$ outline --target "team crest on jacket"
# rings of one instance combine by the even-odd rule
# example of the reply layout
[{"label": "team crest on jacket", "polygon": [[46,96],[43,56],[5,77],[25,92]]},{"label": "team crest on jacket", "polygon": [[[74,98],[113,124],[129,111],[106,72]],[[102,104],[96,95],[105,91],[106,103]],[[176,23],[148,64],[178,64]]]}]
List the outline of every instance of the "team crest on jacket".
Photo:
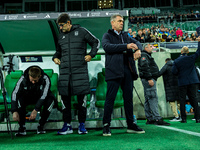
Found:
[{"label": "team crest on jacket", "polygon": [[145,60],[147,58],[143,57],[142,56],[142,60]]},{"label": "team crest on jacket", "polygon": [[78,36],[78,31],[75,31],[75,36]]}]

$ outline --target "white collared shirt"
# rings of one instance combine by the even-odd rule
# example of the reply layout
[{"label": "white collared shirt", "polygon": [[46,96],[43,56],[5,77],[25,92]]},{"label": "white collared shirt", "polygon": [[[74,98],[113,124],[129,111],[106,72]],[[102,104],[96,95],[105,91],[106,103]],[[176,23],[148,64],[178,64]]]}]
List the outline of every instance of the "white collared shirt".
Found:
[{"label": "white collared shirt", "polygon": [[121,30],[118,34],[118,31],[114,30],[114,31],[118,36],[121,32]]}]

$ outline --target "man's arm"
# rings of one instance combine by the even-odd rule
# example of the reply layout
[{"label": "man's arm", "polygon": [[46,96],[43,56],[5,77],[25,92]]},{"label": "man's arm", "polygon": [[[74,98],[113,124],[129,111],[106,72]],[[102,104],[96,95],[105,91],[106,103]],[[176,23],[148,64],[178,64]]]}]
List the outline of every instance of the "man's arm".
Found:
[{"label": "man's arm", "polygon": [[175,62],[174,61],[172,68],[172,72],[174,75],[178,75],[179,72]]},{"label": "man's arm", "polygon": [[12,93],[11,100],[11,111],[12,113],[17,112],[18,106],[18,101],[17,101],[19,97],[20,94],[20,97],[23,93],[22,94],[23,90],[22,91],[23,87],[23,84],[24,76],[22,75],[20,79],[18,81]]},{"label": "man's arm", "polygon": [[39,111],[43,104],[44,100],[45,100],[50,89],[51,83],[49,77],[46,75],[45,74],[43,78],[45,82],[44,86],[45,85],[42,90],[42,95],[38,101],[37,102],[35,106],[35,110],[38,111]]},{"label": "man's arm", "polygon": [[116,53],[122,53],[124,51],[128,51],[132,52],[132,49],[138,49],[137,45],[133,43],[126,44],[128,43],[121,44],[119,43],[115,44],[111,43],[110,39],[110,35],[107,33],[106,32],[103,36],[102,40],[102,44],[103,48],[104,49],[106,53],[111,53],[109,54]]},{"label": "man's arm", "polygon": [[143,55],[139,60],[138,65],[140,76],[143,76],[141,77],[147,80],[151,80],[152,78],[152,76],[149,65],[146,55]]},{"label": "man's arm", "polygon": [[59,44],[57,44],[57,46],[55,54],[54,54],[52,59],[55,63],[56,64],[60,65],[61,52],[61,48]]},{"label": "man's arm", "polygon": [[137,40],[133,38],[130,38],[131,42],[136,44],[139,50],[142,51],[142,44]]},{"label": "man's arm", "polygon": [[196,59],[200,56],[200,37],[199,37],[195,39],[198,41],[198,48],[196,52],[195,53],[195,54],[188,56],[193,58]]},{"label": "man's arm", "polygon": [[161,69],[159,72],[159,77],[164,74],[167,70],[167,64],[165,64]]},{"label": "man's arm", "polygon": [[88,55],[92,56],[90,57],[92,58],[96,56],[94,55],[96,55],[98,50],[100,46],[100,42],[98,38],[97,38],[85,28],[82,28],[86,31],[85,36],[85,38],[87,42],[91,47],[91,50]]},{"label": "man's arm", "polygon": [[118,44],[120,43],[116,44],[112,44],[110,40],[110,37],[108,36],[111,36],[107,33],[106,32],[103,36],[101,43],[102,42],[103,49],[104,49],[106,53],[120,53],[127,50],[127,44]]},{"label": "man's arm", "polygon": [[18,122],[20,121],[19,114],[17,111],[18,107],[18,102],[17,100],[19,96],[23,91],[22,92],[23,86],[22,82],[23,83],[24,76],[21,76],[21,77],[18,81],[12,93],[11,100],[11,111],[13,114],[13,119],[14,121],[18,121]]}]

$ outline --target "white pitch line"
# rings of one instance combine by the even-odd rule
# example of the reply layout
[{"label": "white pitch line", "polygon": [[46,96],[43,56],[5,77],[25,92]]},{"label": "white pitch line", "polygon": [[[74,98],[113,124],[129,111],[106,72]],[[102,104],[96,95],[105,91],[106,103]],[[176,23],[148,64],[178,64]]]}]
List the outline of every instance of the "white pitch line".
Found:
[{"label": "white pitch line", "polygon": [[173,128],[175,127],[161,126],[157,126],[159,127],[167,129],[176,131],[180,132],[191,135],[200,137],[200,133],[189,131],[181,129]]}]

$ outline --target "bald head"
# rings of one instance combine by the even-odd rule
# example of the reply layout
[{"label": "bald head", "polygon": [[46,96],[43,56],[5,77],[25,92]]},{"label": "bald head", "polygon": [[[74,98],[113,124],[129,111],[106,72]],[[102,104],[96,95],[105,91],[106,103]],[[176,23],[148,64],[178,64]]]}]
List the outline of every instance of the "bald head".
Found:
[{"label": "bald head", "polygon": [[189,53],[189,50],[187,46],[183,46],[185,47],[182,47],[181,52],[181,54],[185,53]]}]

